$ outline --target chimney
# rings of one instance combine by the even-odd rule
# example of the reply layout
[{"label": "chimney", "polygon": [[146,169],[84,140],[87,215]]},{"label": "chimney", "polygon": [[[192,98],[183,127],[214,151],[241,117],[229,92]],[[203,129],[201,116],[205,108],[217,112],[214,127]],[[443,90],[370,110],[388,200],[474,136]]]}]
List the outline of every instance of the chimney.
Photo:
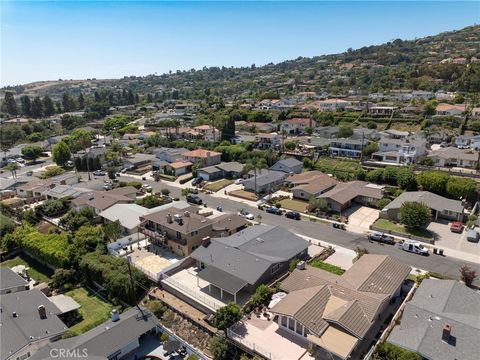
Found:
[{"label": "chimney", "polygon": [[113,309],[111,312],[111,320],[112,322],[116,322],[116,321],[120,320],[120,317],[117,309]]},{"label": "chimney", "polygon": [[166,216],[167,223],[171,224],[173,220],[172,221],[172,216],[169,212]]},{"label": "chimney", "polygon": [[206,236],[208,237],[204,237],[202,240],[202,246],[204,247],[208,247],[208,246],[210,243],[210,236]]},{"label": "chimney", "polygon": [[12,312],[12,317],[17,318],[18,316],[16,312]]},{"label": "chimney", "polygon": [[445,324],[443,328],[442,335],[442,341],[444,341],[448,343],[450,339],[451,333],[451,325],[449,324]]},{"label": "chimney", "polygon": [[45,319],[47,318],[46,314],[46,310],[44,305],[39,305],[38,307],[38,311],[40,319]]}]

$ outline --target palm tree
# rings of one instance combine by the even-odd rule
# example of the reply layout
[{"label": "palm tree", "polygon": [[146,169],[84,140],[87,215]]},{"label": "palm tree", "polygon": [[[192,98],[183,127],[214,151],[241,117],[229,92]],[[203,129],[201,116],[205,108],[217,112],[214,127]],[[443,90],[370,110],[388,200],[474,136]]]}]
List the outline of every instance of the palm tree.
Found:
[{"label": "palm tree", "polygon": [[253,170],[254,172],[254,181],[255,193],[257,193],[257,170],[259,170],[264,169],[268,167],[267,164],[266,160],[264,158],[254,157],[248,161],[245,165],[243,170],[246,174],[247,173]]},{"label": "palm tree", "polygon": [[16,171],[21,168],[20,167],[17,163],[9,163],[5,168],[10,171],[11,171],[12,175],[12,176],[15,180],[17,177]]}]

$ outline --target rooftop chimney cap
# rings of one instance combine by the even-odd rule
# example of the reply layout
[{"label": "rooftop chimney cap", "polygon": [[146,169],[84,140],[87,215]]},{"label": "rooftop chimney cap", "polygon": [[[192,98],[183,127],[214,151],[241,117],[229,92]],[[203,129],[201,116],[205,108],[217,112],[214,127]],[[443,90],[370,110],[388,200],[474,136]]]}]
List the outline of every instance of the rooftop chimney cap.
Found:
[{"label": "rooftop chimney cap", "polygon": [[39,305],[38,307],[38,311],[40,319],[45,319],[47,317],[46,314],[46,309],[44,305]]}]

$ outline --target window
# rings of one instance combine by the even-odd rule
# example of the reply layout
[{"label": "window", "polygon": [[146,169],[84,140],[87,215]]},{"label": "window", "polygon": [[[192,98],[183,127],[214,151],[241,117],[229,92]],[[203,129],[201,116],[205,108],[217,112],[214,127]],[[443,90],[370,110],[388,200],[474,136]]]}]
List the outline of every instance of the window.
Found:
[{"label": "window", "polygon": [[293,320],[295,319],[289,318],[289,324],[288,328],[293,331],[295,331],[295,322],[297,321]]},{"label": "window", "polygon": [[274,264],[271,269],[271,273],[273,274],[279,270],[280,266],[279,264]]},{"label": "window", "polygon": [[182,238],[181,233],[177,231],[176,234],[176,239],[181,240]]},{"label": "window", "polygon": [[286,316],[281,316],[281,324],[283,327],[287,327],[287,323],[288,319]]},{"label": "window", "polygon": [[299,323],[297,323],[297,325],[296,332],[301,335],[302,335],[303,329],[303,325],[302,325]]},{"label": "window", "polygon": [[181,245],[177,245],[177,248],[178,250],[182,250],[182,246]]}]

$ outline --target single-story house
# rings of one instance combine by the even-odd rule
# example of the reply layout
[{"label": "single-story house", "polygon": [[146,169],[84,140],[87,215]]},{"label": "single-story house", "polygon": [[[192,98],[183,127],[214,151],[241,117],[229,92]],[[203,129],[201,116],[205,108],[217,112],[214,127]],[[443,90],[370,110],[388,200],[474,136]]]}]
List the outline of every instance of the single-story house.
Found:
[{"label": "single-story house", "polygon": [[390,203],[383,209],[381,211],[380,216],[395,221],[400,221],[400,209],[403,203],[408,202],[418,202],[426,204],[432,210],[432,217],[434,220],[441,218],[452,220],[463,221],[464,215],[464,206],[461,201],[457,200],[448,199],[439,195],[426,191],[413,191],[409,192],[404,192]]},{"label": "single-story house", "polygon": [[165,168],[169,170],[173,175],[178,176],[191,172],[193,164],[193,163],[189,161],[185,161],[181,160],[183,161],[178,161],[165,165]]},{"label": "single-story house", "polygon": [[153,165],[152,164],[152,162],[157,158],[153,155],[140,153],[137,153],[133,155],[125,158],[123,158],[123,164],[126,168],[131,167],[135,168],[140,168]]},{"label": "single-story house", "polygon": [[222,178],[228,178],[232,179],[235,178],[239,178],[242,174],[244,165],[240,163],[236,162],[222,162],[220,164],[200,169],[197,172],[198,176],[202,177],[205,181],[211,181],[216,180]]},{"label": "single-story house", "polygon": [[387,340],[387,342],[416,353],[425,359],[445,360],[458,359],[477,359],[480,352],[480,294],[476,291],[455,280],[424,279],[411,300],[407,302],[401,319],[393,329]]},{"label": "single-story house", "polygon": [[108,191],[93,191],[85,193],[72,200],[72,207],[78,211],[87,207],[93,210],[94,214],[98,215],[105,210],[116,204],[125,203],[134,203],[136,196],[136,188],[129,186],[126,187],[118,188]]},{"label": "single-story house", "polygon": [[5,267],[0,268],[0,295],[19,292],[25,290],[29,290],[29,282],[21,276],[9,268]]},{"label": "single-story house", "polygon": [[295,186],[291,189],[293,198],[297,198],[303,200],[309,200],[312,196],[317,197],[323,193],[332,189],[340,182],[332,177],[319,171],[310,171],[305,173],[294,175],[286,179],[286,183],[295,184]]},{"label": "single-story house", "polygon": [[211,166],[200,169],[197,170],[197,173],[198,177],[202,177],[205,181],[211,181],[219,179],[223,177],[223,173],[221,169],[214,165],[215,166]]},{"label": "single-story house", "polygon": [[[257,193],[264,193],[268,191],[273,191],[274,187],[283,183],[288,174],[284,172],[271,170],[261,169],[263,170],[258,171],[256,176],[254,175],[253,171],[249,173],[250,178],[243,182],[244,189],[248,191],[253,191]],[[255,182],[255,177],[257,178]]]},{"label": "single-story house", "polygon": [[69,198],[73,199],[90,190],[71,186],[69,185],[58,185],[54,187],[46,189],[42,194],[45,199],[54,199]]},{"label": "single-story house", "polygon": [[302,172],[303,165],[302,162],[294,158],[289,157],[291,158],[286,158],[278,161],[269,169],[276,171],[281,171],[287,173],[293,173],[298,174]]},{"label": "single-story house", "polygon": [[352,182],[341,183],[337,184],[334,188],[319,195],[318,198],[324,198],[327,202],[333,211],[340,212],[349,208],[353,202],[359,203],[365,205],[374,205],[379,200],[383,198],[384,186],[377,185],[362,181],[350,181]]},{"label": "single-story house", "polygon": [[479,152],[472,150],[465,150],[454,147],[445,147],[431,152],[431,153],[427,156],[433,160],[435,166],[443,167],[447,167],[451,166],[455,167],[472,168],[476,168],[478,164],[479,156]]},{"label": "single-story house", "polygon": [[237,214],[227,213],[214,218],[215,223],[212,226],[212,237],[226,237],[238,232],[246,228],[247,222],[244,218]]},{"label": "single-story house", "polygon": [[155,154],[157,159],[172,163],[173,162],[179,161],[183,159],[183,154],[189,151],[188,149],[184,148],[168,148],[164,147],[158,149]]},{"label": "single-story house", "polygon": [[362,342],[372,341],[376,333],[375,325],[386,320],[387,313],[383,313],[389,304],[400,296],[403,283],[412,269],[391,256],[367,254],[358,259],[344,274],[339,276],[311,266],[302,266],[296,269],[285,279],[281,282],[281,290],[289,293],[273,306],[270,310],[277,318],[278,326],[286,335],[296,337],[309,345],[315,359],[360,359],[362,350],[359,346]]},{"label": "single-story house", "polygon": [[437,105],[436,110],[436,115],[439,116],[458,116],[464,114],[466,111],[466,105],[464,104],[459,104],[453,105],[445,103],[441,103]]},{"label": "single-story house", "polygon": [[242,292],[253,293],[259,285],[269,283],[288,271],[291,260],[296,259],[306,259],[309,242],[279,226],[253,226],[227,237],[208,239],[191,254],[191,258],[197,261],[198,269],[197,276],[214,286],[232,295],[235,302],[237,293]]},{"label": "single-story house", "polygon": [[141,339],[144,335],[150,333],[155,334],[157,331],[157,321],[154,315],[144,308],[140,308],[134,307],[121,314],[115,309],[111,311],[111,319],[81,335],[61,340],[57,342],[48,344],[33,356],[31,360],[38,360],[55,357],[55,355],[60,354],[59,350],[68,351],[67,354],[76,354],[85,355],[89,358],[106,359],[124,359],[133,356],[134,352],[139,348]]}]

